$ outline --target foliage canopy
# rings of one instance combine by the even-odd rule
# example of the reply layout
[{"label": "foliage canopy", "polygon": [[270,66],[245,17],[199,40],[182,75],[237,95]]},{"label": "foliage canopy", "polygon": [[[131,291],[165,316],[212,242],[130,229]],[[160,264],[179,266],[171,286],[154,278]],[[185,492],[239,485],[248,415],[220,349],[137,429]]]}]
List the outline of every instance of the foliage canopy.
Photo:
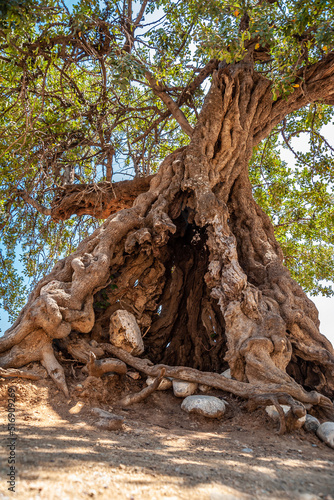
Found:
[{"label": "foliage canopy", "polygon": [[[18,270],[17,253],[20,248],[23,273],[33,283],[50,269],[59,258],[77,246],[79,240],[92,231],[99,222],[87,215],[60,222],[53,221],[46,213],[56,190],[69,182],[86,184],[154,173],[166,155],[189,141],[187,130],[175,118],[166,102],[175,102],[189,126],[194,127],[209,84],[210,75],[221,60],[229,63],[242,60],[251,49],[254,53],[255,69],[272,81],[273,98],[290,93],[303,86],[303,69],[330,54],[334,47],[333,1],[228,1],[211,0],[119,2],[79,1],[70,11],[65,2],[56,0],[23,2],[13,0],[0,3],[2,18],[0,29],[0,228],[1,232],[0,291],[3,306],[13,319],[25,300],[26,288]],[[332,290],[321,281],[331,279],[334,266],[333,155],[334,150],[322,133],[322,126],[332,123],[333,107],[320,102],[290,114],[255,151],[249,168],[255,198],[271,218],[285,255],[285,261],[295,279],[309,292],[331,294]],[[308,150],[295,153],[295,165],[289,165],[280,158],[282,147],[293,151],[293,137],[307,136]]]}]

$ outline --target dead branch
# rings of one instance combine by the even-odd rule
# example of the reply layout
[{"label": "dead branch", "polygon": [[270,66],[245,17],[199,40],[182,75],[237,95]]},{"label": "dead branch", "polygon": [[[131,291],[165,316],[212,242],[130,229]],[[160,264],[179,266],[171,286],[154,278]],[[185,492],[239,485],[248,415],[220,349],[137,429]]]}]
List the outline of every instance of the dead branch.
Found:
[{"label": "dead branch", "polygon": [[113,372],[113,373],[124,374],[127,372],[126,364],[119,360],[118,359],[108,358],[97,360],[95,354],[91,351],[89,361],[87,365],[88,372],[90,376],[100,377],[106,373]]},{"label": "dead branch", "polygon": [[87,341],[81,338],[76,340],[71,339],[71,341],[67,338],[61,340],[61,347],[67,350],[67,351],[73,358],[81,363],[85,364],[89,361],[91,352],[93,352],[97,358],[101,358],[104,354],[103,349],[90,345]]},{"label": "dead branch", "polygon": [[27,371],[15,369],[6,369],[6,370],[0,367],[0,377],[5,378],[21,378],[33,380],[39,380],[43,377],[41,376]]},{"label": "dead branch", "polygon": [[[214,70],[218,68],[219,61],[216,59],[211,59],[207,65],[200,70],[199,74],[195,77],[193,81],[188,84],[182,92],[177,102],[177,106],[180,108],[189,98],[194,92],[205,80]],[[166,119],[172,115],[172,112],[168,109],[150,125],[146,131],[135,139],[132,143],[132,145],[140,141],[146,137],[153,130],[161,123]]]},{"label": "dead branch", "polygon": [[164,376],[166,371],[164,368],[162,368],[159,375],[152,384],[151,384],[138,393],[128,395],[122,399],[119,403],[120,406],[128,406],[132,404],[138,403],[144,400],[145,399],[156,390]]}]

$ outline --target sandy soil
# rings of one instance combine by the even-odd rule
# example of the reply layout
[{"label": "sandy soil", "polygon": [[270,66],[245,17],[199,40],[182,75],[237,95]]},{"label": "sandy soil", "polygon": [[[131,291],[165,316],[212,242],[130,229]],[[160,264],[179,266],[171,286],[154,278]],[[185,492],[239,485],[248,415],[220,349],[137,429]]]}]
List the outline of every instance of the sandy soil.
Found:
[{"label": "sandy soil", "polygon": [[[261,410],[248,414],[241,400],[215,391],[209,393],[224,398],[229,402],[227,414],[220,420],[211,420],[186,414],[180,408],[181,400],[173,396],[172,391],[154,393],[148,400],[124,410],[118,408],[116,403],[123,394],[139,390],[143,381],[134,381],[125,376],[102,383],[99,379],[84,392],[75,379],[70,385],[71,399],[66,399],[48,379],[32,383],[20,380],[0,381],[1,428],[0,439],[0,499],[46,499],[50,500],[83,499],[173,500],[180,499],[202,500],[269,499],[313,500],[317,499],[334,500],[334,450],[321,443],[314,434],[300,430],[291,435],[280,436],[276,435],[276,424]],[[8,386],[16,388],[16,480],[15,493],[8,491],[6,482],[8,451],[7,404]],[[99,407],[124,416],[124,429],[117,431],[105,431],[96,427],[96,418],[91,411],[92,407]]]}]

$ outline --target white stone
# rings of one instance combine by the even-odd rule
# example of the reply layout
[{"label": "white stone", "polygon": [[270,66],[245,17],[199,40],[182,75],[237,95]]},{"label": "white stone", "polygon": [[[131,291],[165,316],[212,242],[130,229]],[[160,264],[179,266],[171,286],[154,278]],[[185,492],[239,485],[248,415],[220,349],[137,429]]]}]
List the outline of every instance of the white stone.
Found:
[{"label": "white stone", "polygon": [[[265,410],[266,410],[267,414],[274,420],[279,420],[279,415],[274,405],[270,405],[272,406],[267,406]],[[284,412],[284,414],[287,414],[291,407],[287,405],[281,405],[282,408]]]},{"label": "white stone", "polygon": [[334,449],[334,422],[325,422],[319,426],[316,432],[317,436],[326,444],[330,447]]},{"label": "white stone", "polygon": [[221,375],[222,375],[226,378],[230,379],[232,378],[231,375],[231,371],[232,370],[228,369],[221,373]]},{"label": "white stone", "polygon": [[[272,405],[266,407],[266,411],[269,416],[274,420],[279,420],[279,415],[274,405]],[[295,422],[299,425],[300,428],[305,423],[306,419],[306,415],[305,415],[301,417]],[[283,408],[284,414],[287,414],[291,408],[290,406],[286,405],[279,405]]]},{"label": "white stone", "polygon": [[110,341],[114,346],[119,347],[135,356],[144,353],[144,346],[139,327],[133,314],[132,314],[125,310],[117,310],[110,318]]},{"label": "white stone", "polygon": [[[157,388],[157,390],[162,391],[170,389],[172,386],[172,380],[168,378],[163,378]],[[150,385],[157,379],[155,377],[148,377],[145,384]]]},{"label": "white stone", "polygon": [[224,402],[217,398],[212,396],[197,395],[195,396],[189,396],[185,398],[181,405],[181,409],[189,413],[192,413],[210,418],[221,418],[224,414],[226,410],[226,407]]},{"label": "white stone", "polygon": [[172,382],[173,386],[173,391],[175,396],[178,397],[186,397],[192,395],[196,391],[198,387],[197,383],[188,382],[180,380],[175,379],[174,378]]},{"label": "white stone", "polygon": [[306,414],[306,419],[304,425],[305,430],[309,432],[314,431],[312,432],[316,432],[320,424],[319,420],[313,416],[308,414]]}]

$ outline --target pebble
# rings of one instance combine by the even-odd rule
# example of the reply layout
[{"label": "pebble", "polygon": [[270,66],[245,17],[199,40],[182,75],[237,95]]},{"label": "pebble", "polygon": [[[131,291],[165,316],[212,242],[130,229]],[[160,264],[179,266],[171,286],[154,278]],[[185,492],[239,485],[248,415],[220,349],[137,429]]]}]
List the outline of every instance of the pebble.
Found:
[{"label": "pebble", "polygon": [[243,448],[241,451],[245,453],[253,453],[253,449],[249,448]]},{"label": "pebble", "polygon": [[224,402],[217,398],[212,396],[196,395],[198,396],[189,396],[185,398],[181,405],[181,409],[189,413],[192,413],[210,418],[221,418],[224,414],[226,410],[226,407]]},{"label": "pebble", "polygon": [[[172,386],[172,380],[168,378],[163,378],[160,383],[157,389],[157,390],[162,391],[170,389]],[[145,384],[150,385],[157,379],[155,377],[148,377]]]},{"label": "pebble", "polygon": [[113,419],[123,419],[123,417],[122,417],[110,412],[97,407],[91,409],[91,412],[96,415],[102,418]]},{"label": "pebble", "polygon": [[231,371],[232,370],[228,369],[221,373],[221,375],[222,375],[226,378],[230,379],[232,378],[231,375]]},{"label": "pebble", "polygon": [[304,425],[304,429],[309,432],[316,432],[320,424],[319,420],[313,416],[308,414],[306,414],[306,419]]},{"label": "pebble", "polygon": [[95,425],[99,428],[105,430],[113,431],[122,429],[123,425],[123,420],[121,419],[117,419],[101,418]]},{"label": "pebble", "polygon": [[99,416],[100,418],[96,423],[95,425],[100,428],[106,430],[118,430],[122,428],[124,419],[122,416],[119,416],[105,410],[98,408],[93,408],[91,411],[93,414]]},{"label": "pebble", "polygon": [[[279,419],[279,415],[274,405],[270,405],[265,408],[266,412],[272,419],[277,420]],[[285,414],[287,414],[291,407],[286,405],[281,405],[282,408]]]},{"label": "pebble", "polygon": [[128,370],[127,375],[128,376],[134,380],[137,380],[141,378],[140,373],[138,372],[129,372]]},{"label": "pebble", "polygon": [[198,388],[201,392],[206,393],[211,389],[211,387],[207,385],[203,384],[199,384]]},{"label": "pebble", "polygon": [[198,385],[199,384],[175,379],[174,378],[172,382],[174,395],[177,397],[182,397],[184,398],[193,394],[197,389]]},{"label": "pebble", "polygon": [[332,448],[334,448],[334,422],[325,422],[319,426],[316,432],[317,436],[327,445]]}]

